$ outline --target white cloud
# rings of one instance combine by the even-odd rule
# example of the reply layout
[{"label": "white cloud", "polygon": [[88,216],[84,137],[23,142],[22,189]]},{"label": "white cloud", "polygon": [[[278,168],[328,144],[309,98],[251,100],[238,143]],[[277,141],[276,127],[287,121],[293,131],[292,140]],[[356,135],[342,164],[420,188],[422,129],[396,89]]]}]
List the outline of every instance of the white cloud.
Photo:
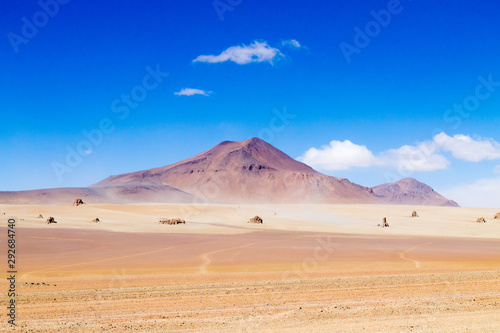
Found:
[{"label": "white cloud", "polygon": [[420,172],[446,169],[450,162],[444,156],[437,153],[437,149],[435,144],[431,142],[422,143],[415,146],[406,145],[396,149],[390,149],[381,153],[376,156],[365,146],[355,144],[348,140],[342,142],[334,140],[329,144],[318,149],[313,147],[308,150],[297,159],[309,165],[320,169],[333,171],[338,170],[346,170],[351,167],[390,166],[405,172]]},{"label": "white cloud", "polygon": [[388,165],[392,165],[403,171],[425,172],[446,169],[450,163],[445,156],[438,154],[438,150],[436,146],[433,142],[425,142],[415,146],[405,145],[397,149],[391,149],[381,154]]},{"label": "white cloud", "polygon": [[296,48],[300,48],[302,47],[300,43],[296,40],[294,39],[289,39],[291,40],[284,40],[282,43],[283,46],[288,46]]},{"label": "white cloud", "polygon": [[500,165],[497,165],[494,169],[494,173],[500,174]]},{"label": "white cloud", "polygon": [[[500,159],[500,144],[491,139],[478,138],[474,139],[469,136],[460,134],[451,137],[443,132],[438,134],[431,140],[412,145],[404,145],[399,148],[389,149],[375,155],[365,146],[355,144],[347,140],[343,142],[333,140],[328,146],[323,146],[319,149],[313,147],[306,151],[298,160],[317,168],[325,170],[346,170],[352,167],[367,167],[379,165],[383,165],[395,168],[406,174],[413,172],[427,172],[446,169],[451,163],[444,153],[449,152],[454,158],[472,162],[479,162],[485,160]],[[494,171],[500,174],[500,165]]]},{"label": "white cloud", "polygon": [[229,61],[232,61],[238,64],[245,64],[259,62],[268,62],[272,64],[274,60],[280,57],[284,57],[284,56],[279,49],[271,47],[265,41],[263,42],[254,41],[252,44],[248,45],[230,47],[218,55],[201,55],[194,59],[193,62],[218,63]]},{"label": "white cloud", "polygon": [[313,167],[317,167],[324,170],[346,170],[352,167],[366,167],[379,164],[381,163],[366,146],[357,145],[348,140],[342,142],[334,140],[328,145],[323,146],[319,149],[313,147],[308,150],[300,157],[297,159]]},{"label": "white cloud", "polygon": [[448,198],[450,198],[457,202],[464,207],[496,208],[500,208],[500,178],[494,178],[488,179],[480,179],[470,184],[459,185],[448,189],[439,190],[439,193]]},{"label": "white cloud", "polygon": [[181,91],[173,93],[176,95],[181,96],[188,96],[199,95],[208,96],[213,92],[211,91],[206,91],[198,89],[188,88],[183,88]]},{"label": "white cloud", "polygon": [[450,152],[455,158],[472,162],[479,162],[483,160],[489,160],[500,159],[500,144],[492,139],[482,138],[474,139],[466,135],[458,134],[451,137],[443,132],[434,136],[434,141],[441,150]]}]

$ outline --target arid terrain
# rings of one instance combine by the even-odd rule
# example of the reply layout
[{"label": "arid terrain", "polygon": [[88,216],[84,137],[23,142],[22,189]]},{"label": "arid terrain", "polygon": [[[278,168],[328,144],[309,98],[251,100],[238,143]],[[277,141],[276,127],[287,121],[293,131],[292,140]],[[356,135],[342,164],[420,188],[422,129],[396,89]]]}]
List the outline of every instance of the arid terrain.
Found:
[{"label": "arid terrain", "polygon": [[[86,204],[77,207],[70,205],[0,205],[0,215],[17,218],[17,303],[17,330],[38,332],[71,331],[91,332],[96,331],[289,332],[376,332],[498,332],[500,327],[500,220],[493,219],[496,210],[451,207],[369,205],[296,205],[138,204],[124,205]],[[187,224],[171,225],[158,224],[158,220],[173,217],[185,219]],[[263,218],[264,224],[246,223],[255,214]],[[7,230],[1,226],[1,242],[5,246]],[[378,227],[384,216],[391,227]],[[56,224],[44,223],[49,216],[54,216]],[[487,223],[475,223],[480,216],[486,217]],[[419,217],[411,217],[412,210],[418,210]],[[2,303],[7,300],[6,293],[2,293]],[[101,223],[90,223],[97,216]],[[3,320],[1,329],[8,329]]]}]

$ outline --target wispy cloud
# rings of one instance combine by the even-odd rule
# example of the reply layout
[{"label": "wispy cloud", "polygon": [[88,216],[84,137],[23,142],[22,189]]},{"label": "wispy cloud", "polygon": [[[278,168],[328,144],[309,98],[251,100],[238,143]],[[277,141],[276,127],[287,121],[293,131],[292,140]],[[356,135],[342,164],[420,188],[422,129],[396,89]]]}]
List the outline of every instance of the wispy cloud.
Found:
[{"label": "wispy cloud", "polygon": [[500,144],[492,139],[478,137],[474,139],[469,135],[457,134],[452,137],[443,132],[434,136],[431,140],[412,145],[407,145],[383,151],[376,155],[365,146],[352,143],[351,141],[333,141],[328,145],[317,148],[310,148],[297,159],[307,164],[320,169],[333,171],[340,170],[346,170],[352,167],[388,166],[403,170],[419,172],[427,172],[446,169],[452,163],[444,153],[450,153],[454,158],[471,162],[480,162],[484,160],[500,160]]},{"label": "wispy cloud", "polygon": [[446,157],[439,153],[439,150],[434,142],[425,142],[415,145],[405,145],[396,149],[390,149],[380,154],[382,160],[384,160],[384,164],[395,167],[400,170],[405,170],[419,172],[427,172],[445,169],[449,166],[450,162]]},{"label": "wispy cloud", "polygon": [[265,41],[261,42],[255,40],[251,45],[231,46],[218,55],[201,55],[194,59],[193,62],[216,63],[220,63],[230,61],[240,65],[244,64],[266,62],[271,64],[278,59],[284,57],[281,51],[277,48],[272,47]]},{"label": "wispy cloud", "polygon": [[499,204],[498,198],[500,197],[500,178],[482,178],[468,184],[463,184],[446,189],[439,189],[439,192],[446,197],[451,198],[458,202],[462,207],[498,208]]},{"label": "wispy cloud", "polygon": [[206,91],[198,89],[188,88],[183,88],[181,91],[173,93],[176,95],[181,96],[188,96],[199,95],[208,96],[213,93],[211,92],[213,91]]},{"label": "wispy cloud", "polygon": [[293,39],[288,39],[290,40],[286,40],[282,41],[282,45],[286,47],[301,48],[302,46],[297,40]]}]

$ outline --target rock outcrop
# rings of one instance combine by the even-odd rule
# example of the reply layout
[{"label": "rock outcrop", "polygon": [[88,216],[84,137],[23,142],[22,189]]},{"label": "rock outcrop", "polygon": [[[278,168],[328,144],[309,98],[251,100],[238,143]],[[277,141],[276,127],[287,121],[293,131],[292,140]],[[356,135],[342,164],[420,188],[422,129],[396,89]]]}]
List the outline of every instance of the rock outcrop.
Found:
[{"label": "rock outcrop", "polygon": [[384,217],[382,223],[383,224],[379,224],[377,225],[383,228],[388,227],[389,227],[389,225],[387,221],[387,219],[388,218]]},{"label": "rock outcrop", "polygon": [[261,224],[263,223],[263,219],[262,218],[258,216],[254,216],[254,217],[250,219],[247,223],[254,223]]},{"label": "rock outcrop", "polygon": [[186,223],[185,220],[183,220],[179,218],[175,218],[173,219],[160,220],[159,223],[162,224],[173,225],[180,224],[184,224]]},{"label": "rock outcrop", "polygon": [[78,198],[74,200],[73,204],[74,206],[78,206],[84,204],[83,200],[80,198]]}]

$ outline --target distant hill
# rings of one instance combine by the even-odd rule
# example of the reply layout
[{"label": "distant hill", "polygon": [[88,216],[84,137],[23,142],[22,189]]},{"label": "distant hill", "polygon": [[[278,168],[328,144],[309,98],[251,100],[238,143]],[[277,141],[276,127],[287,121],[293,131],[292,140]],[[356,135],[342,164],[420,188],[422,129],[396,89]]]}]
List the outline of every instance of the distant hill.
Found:
[{"label": "distant hill", "polygon": [[78,188],[58,188],[22,191],[18,191],[0,192],[0,204],[71,204],[75,198],[82,198],[85,203],[115,203],[154,202],[194,202],[195,198],[191,195],[169,186],[140,186],[131,185],[129,186],[116,186],[97,188],[88,188],[84,187]]},{"label": "distant hill", "polygon": [[442,196],[429,186],[412,178],[407,178],[399,181],[380,185],[372,188],[373,192],[378,198],[386,203],[393,204],[424,205],[458,207],[457,203]]}]

